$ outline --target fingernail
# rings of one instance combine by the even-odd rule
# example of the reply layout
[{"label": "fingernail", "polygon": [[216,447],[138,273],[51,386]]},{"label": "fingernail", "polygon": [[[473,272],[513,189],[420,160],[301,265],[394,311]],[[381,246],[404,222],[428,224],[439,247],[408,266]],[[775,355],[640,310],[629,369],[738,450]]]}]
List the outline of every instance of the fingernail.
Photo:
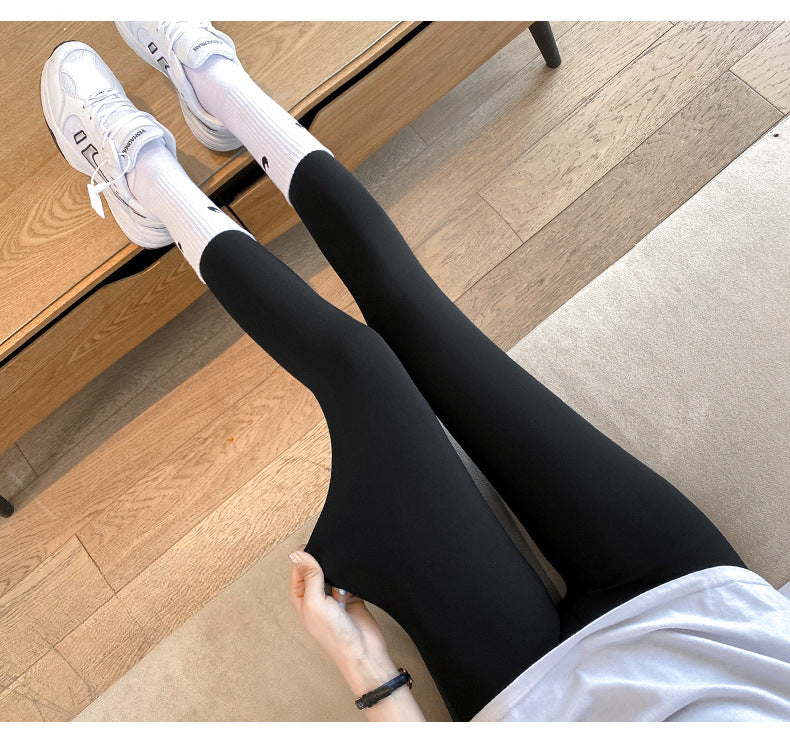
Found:
[{"label": "fingernail", "polygon": [[343,589],[338,588],[337,590],[339,595],[341,596],[345,596],[347,593],[347,591]]},{"label": "fingernail", "polygon": [[293,564],[297,565],[297,566],[301,564],[302,563],[302,559],[301,558],[297,552],[294,552],[289,555],[289,557]]}]

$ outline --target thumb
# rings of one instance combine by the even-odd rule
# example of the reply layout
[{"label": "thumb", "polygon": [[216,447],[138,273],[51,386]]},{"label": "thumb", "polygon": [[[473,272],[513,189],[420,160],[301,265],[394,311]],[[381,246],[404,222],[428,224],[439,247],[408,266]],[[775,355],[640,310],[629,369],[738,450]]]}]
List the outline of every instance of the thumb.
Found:
[{"label": "thumb", "polygon": [[304,595],[305,600],[320,601],[325,597],[324,586],[324,577],[322,569],[316,559],[311,555],[302,550],[293,553],[290,557],[297,568],[304,581],[305,588]]}]

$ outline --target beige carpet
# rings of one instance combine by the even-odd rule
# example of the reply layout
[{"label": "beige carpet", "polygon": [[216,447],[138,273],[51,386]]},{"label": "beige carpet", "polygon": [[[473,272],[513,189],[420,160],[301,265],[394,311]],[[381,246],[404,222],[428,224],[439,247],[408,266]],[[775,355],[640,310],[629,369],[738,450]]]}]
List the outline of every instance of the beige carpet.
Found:
[{"label": "beige carpet", "polygon": [[[669,478],[715,521],[752,568],[778,587],[790,580],[790,530],[787,486],[790,475],[790,288],[790,119],[785,119],[629,252],[526,337],[510,354],[566,401],[638,457]],[[312,519],[159,645],[75,720],[360,720],[342,680],[296,620],[287,598],[288,552],[308,538]],[[395,660],[415,674],[415,694],[429,719],[444,720],[448,717],[411,642],[389,618],[380,614]],[[638,207],[640,202],[622,202],[624,207]]]}]

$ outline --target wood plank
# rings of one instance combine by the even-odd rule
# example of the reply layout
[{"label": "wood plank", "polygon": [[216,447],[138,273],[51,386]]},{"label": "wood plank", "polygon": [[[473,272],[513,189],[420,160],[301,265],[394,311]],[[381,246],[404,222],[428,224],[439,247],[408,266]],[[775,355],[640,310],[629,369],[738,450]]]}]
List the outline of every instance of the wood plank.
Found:
[{"label": "wood plank", "polygon": [[36,707],[35,702],[18,694],[18,693],[9,689],[0,690],[0,718],[5,722],[41,722],[45,720],[44,715],[41,709]]},{"label": "wood plank", "polygon": [[[432,143],[470,114],[504,85],[510,77],[518,73],[529,63],[533,62],[540,57],[540,52],[529,30],[525,30],[492,57],[478,69],[469,75],[415,120],[412,126],[422,140],[428,144]],[[561,37],[576,21],[557,21],[550,23],[561,52],[562,50]]]},{"label": "wood plank", "polygon": [[193,271],[177,249],[172,249],[141,273],[106,285],[60,320],[12,360],[0,367],[0,401],[4,408],[4,419],[0,426],[0,447],[8,446],[43,419],[125,353],[180,312],[206,290]]},{"label": "wood plank", "polygon": [[248,189],[232,202],[230,206],[235,215],[262,244],[267,245],[274,239],[285,233],[300,222],[299,217],[270,179],[266,176]]},{"label": "wood plank", "polygon": [[[99,219],[86,204],[86,178],[69,167],[60,157],[48,160],[36,174],[11,192],[0,204],[0,284],[4,297],[4,307],[0,315],[0,360],[5,357],[103,279],[105,275],[127,261],[140,249],[136,246],[127,246],[128,240],[112,218]],[[40,181],[47,181],[51,190],[59,196],[42,196]],[[102,272],[100,277],[86,277],[95,272]]]},{"label": "wood plank", "polygon": [[[151,647],[153,643],[117,597],[113,597],[94,614],[56,645],[55,649],[88,686],[92,701],[96,697],[139,661]],[[71,717],[80,711],[71,711]]]},{"label": "wood plank", "polygon": [[322,418],[320,407],[310,391],[282,369],[278,369],[267,379],[206,427],[194,433],[193,438],[154,466],[134,483],[133,492],[120,496],[106,510],[96,515],[78,531],[79,537],[112,587],[117,591],[137,575],[265,465],[287,449]]},{"label": "wood plank", "polygon": [[[684,23],[676,25],[654,45],[619,74],[586,104],[532,147],[492,182],[480,190],[481,194],[525,240],[529,238],[620,161],[775,28],[775,23]],[[580,149],[581,139],[587,143]]]},{"label": "wood plank", "polygon": [[229,21],[217,22],[216,26],[236,40],[237,53],[246,70],[255,81],[282,106],[290,110],[305,100],[312,106],[368,64],[415,27],[418,23],[414,21],[377,20],[364,22],[324,21],[287,21],[269,22]]},{"label": "wood plank", "polygon": [[506,351],[592,279],[619,258],[751,144],[781,116],[777,111],[746,85],[726,72],[561,214],[470,289],[456,304],[490,337]]},{"label": "wood plank", "polygon": [[563,64],[555,69],[547,68],[542,58],[534,58],[484,103],[416,157],[400,176],[395,176],[388,185],[393,191],[408,190],[387,211],[408,242],[415,247],[443,222],[447,202],[462,203],[532,146],[577,107],[581,105],[609,80],[671,28],[669,23],[580,23],[572,26],[563,36]]},{"label": "wood plank", "polygon": [[245,337],[210,364],[175,389],[63,475],[58,477],[56,468],[43,474],[23,493],[15,514],[0,525],[0,546],[4,551],[3,567],[0,573],[0,595],[12,587],[96,514],[100,513],[118,497],[127,493],[147,472],[191,440],[198,431],[269,376],[275,370],[275,363],[250,339]]},{"label": "wood plank", "polygon": [[0,715],[4,721],[66,721],[71,719],[92,702],[91,688],[71,665],[56,649],[52,649],[19,678],[19,680],[0,697]]},{"label": "wood plank", "polygon": [[732,67],[730,70],[785,114],[790,112],[790,22],[785,22]]},{"label": "wood plank", "polygon": [[522,245],[521,240],[497,213],[477,195],[473,195],[456,209],[446,215],[441,226],[423,241],[414,251],[423,266],[450,299],[456,300],[482,277]]},{"label": "wood plank", "polygon": [[[34,23],[26,22],[0,22],[0,33],[4,41],[0,57],[2,64],[0,75],[0,95],[4,101],[13,100],[14,104],[4,104],[0,110],[0,120],[5,130],[14,130],[14,146],[5,146],[0,155],[5,186],[0,191],[0,200],[4,199],[15,189],[22,185],[49,160],[59,158],[62,168],[67,166],[51,141],[44,122],[39,93],[39,82],[43,65],[56,46],[67,39],[83,40],[94,46],[111,68],[119,72],[119,78],[133,94],[148,75],[145,63],[126,64],[127,53],[111,22],[38,21]],[[18,164],[24,155],[24,167]],[[41,181],[37,184],[41,192]]]},{"label": "wood plank", "polygon": [[388,181],[399,172],[403,171],[418,154],[427,147],[424,141],[415,131],[412,126],[406,126],[387,143],[367,157],[354,171],[356,177],[386,210],[389,205],[387,197],[393,193],[387,186]]},{"label": "wood plank", "polygon": [[10,687],[16,678],[95,611],[112,596],[112,591],[78,540],[72,536],[58,549],[31,572],[22,582],[0,597],[0,629],[4,633],[0,640],[0,685]]},{"label": "wood plank", "polygon": [[326,424],[322,421],[297,443],[265,467],[121,590],[117,595],[139,623],[154,639],[159,640],[199,609],[258,559],[320,509],[325,499],[330,473],[330,446]]},{"label": "wood plank", "polygon": [[36,473],[17,445],[13,445],[0,454],[0,495],[10,500],[21,490],[35,479]]},{"label": "wood plank", "polygon": [[[324,416],[313,395],[283,369],[278,370],[186,443],[150,468],[148,473],[135,482],[133,494],[123,495],[102,513],[95,514],[78,535],[114,589],[118,590],[154,560],[269,461],[299,441]],[[353,303],[345,309],[353,318],[362,319],[357,306]],[[339,281],[333,271],[330,275],[322,272],[319,277]]]},{"label": "wood plank", "polygon": [[30,668],[0,697],[0,717],[4,720],[31,720],[62,721],[71,720],[143,657],[150,648],[151,641],[117,598],[113,597]]}]

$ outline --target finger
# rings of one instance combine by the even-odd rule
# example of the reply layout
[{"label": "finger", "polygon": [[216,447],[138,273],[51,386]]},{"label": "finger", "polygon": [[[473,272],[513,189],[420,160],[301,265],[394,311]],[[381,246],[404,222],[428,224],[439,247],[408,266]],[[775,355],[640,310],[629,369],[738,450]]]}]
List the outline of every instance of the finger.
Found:
[{"label": "finger", "polygon": [[290,554],[291,559],[302,578],[304,586],[304,590],[303,597],[306,602],[317,602],[321,601],[325,598],[324,585],[324,577],[322,569],[316,559],[311,555],[302,550]]},{"label": "finger", "polygon": [[290,584],[291,602],[297,611],[301,616],[301,609],[303,601],[305,587],[302,573],[299,567],[294,561],[293,556],[291,556],[292,563],[290,578]]}]

